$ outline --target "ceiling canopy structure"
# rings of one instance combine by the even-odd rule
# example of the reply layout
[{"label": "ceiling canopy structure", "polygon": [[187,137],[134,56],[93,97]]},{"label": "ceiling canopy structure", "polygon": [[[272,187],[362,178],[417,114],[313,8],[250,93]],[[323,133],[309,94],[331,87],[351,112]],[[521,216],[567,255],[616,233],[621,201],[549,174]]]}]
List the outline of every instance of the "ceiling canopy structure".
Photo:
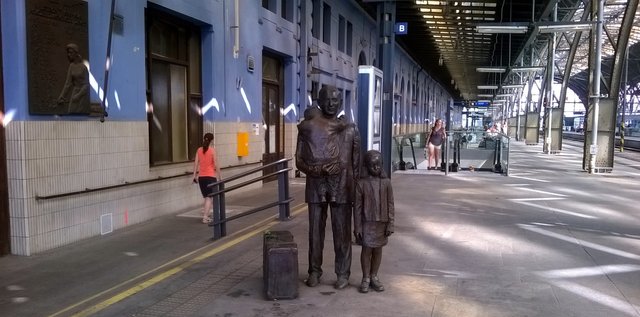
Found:
[{"label": "ceiling canopy structure", "polygon": [[[396,22],[408,22],[408,35],[396,35],[396,41],[410,54],[458,100],[476,100],[511,92],[531,76],[543,76],[548,64],[549,49],[554,49],[554,78],[561,83],[567,68],[571,76],[567,85],[577,92],[582,101],[587,101],[590,50],[590,31],[594,26],[591,7],[598,8],[591,0],[486,0],[464,1],[438,0],[397,0],[396,5]],[[603,63],[602,74],[605,82],[612,65],[618,43],[624,35],[628,38],[632,63],[627,78],[631,79],[630,85],[637,85],[640,75],[638,64],[636,43],[640,42],[640,15],[637,11],[637,0],[606,0],[604,4],[603,17],[604,22],[602,56]],[[623,19],[627,10],[633,10],[634,17],[632,23],[624,24]],[[365,8],[372,9],[372,3],[364,3]],[[555,34],[555,46],[549,43]],[[575,48],[572,54],[572,45],[575,41]]]}]

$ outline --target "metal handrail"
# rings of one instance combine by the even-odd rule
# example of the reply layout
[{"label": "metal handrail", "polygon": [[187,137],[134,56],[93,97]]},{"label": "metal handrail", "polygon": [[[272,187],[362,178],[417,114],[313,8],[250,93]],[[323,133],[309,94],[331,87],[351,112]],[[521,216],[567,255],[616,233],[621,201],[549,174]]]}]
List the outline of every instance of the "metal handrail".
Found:
[{"label": "metal handrail", "polygon": [[[213,221],[209,224],[213,229],[213,240],[218,239],[227,235],[225,223],[272,207],[279,206],[279,220],[284,221],[290,219],[290,204],[294,199],[289,196],[288,172],[293,169],[287,167],[287,162],[292,160],[292,158],[285,158],[241,173],[219,181],[209,185],[209,187],[213,187],[217,189],[207,196],[213,198],[214,202],[213,207]],[[235,190],[265,179],[273,177],[278,176],[278,200],[251,209],[236,215],[227,218],[226,214],[225,193]],[[276,166],[277,171],[251,179],[225,189],[225,183],[239,179],[264,170],[264,169]]]},{"label": "metal handrail", "polygon": [[268,167],[271,167],[280,163],[286,162],[292,160],[292,158],[284,158],[277,161],[260,166],[233,176],[227,178],[226,177],[224,181],[220,181],[209,185],[210,186],[214,186],[218,184],[218,183],[227,182],[233,181],[249,175],[259,171],[261,171]]},{"label": "metal handrail", "polygon": [[52,195],[42,196],[36,195],[35,198],[37,200],[44,200],[64,197],[100,191],[118,188],[147,183],[181,177],[193,174],[190,172],[185,172],[181,174],[169,176],[164,177],[160,176],[156,178],[138,181],[129,182],[125,181],[123,184],[112,185],[95,188],[86,188],[85,190],[69,192],[65,193]]},{"label": "metal handrail", "polygon": [[[285,168],[272,173],[267,174],[260,177],[243,182],[232,186],[223,190],[219,190],[209,195],[210,197],[219,194],[229,192],[233,190],[238,189],[256,182],[259,181],[272,177],[284,172],[290,171],[293,169],[291,168]],[[217,184],[222,183],[227,181],[229,181],[225,179],[224,181],[217,182],[209,185],[209,187],[213,187]],[[238,178],[233,178],[236,179]]]},{"label": "metal handrail", "polygon": [[[450,138],[456,135],[462,135],[470,133],[481,134],[484,136],[491,136],[495,141],[493,149],[493,160],[492,168],[493,172],[498,172],[507,176],[509,176],[509,162],[510,142],[511,138],[506,134],[499,132],[493,132],[489,133],[485,131],[455,130],[446,131],[448,136],[450,136],[444,144],[443,154],[443,162],[445,162],[445,176],[451,171],[457,171],[458,169],[462,169],[456,161],[461,159],[460,142],[458,138]],[[449,163],[451,153],[454,153],[453,161],[454,161],[451,167]],[[503,140],[506,140],[506,150],[504,149]],[[456,153],[458,157],[456,158]]]}]

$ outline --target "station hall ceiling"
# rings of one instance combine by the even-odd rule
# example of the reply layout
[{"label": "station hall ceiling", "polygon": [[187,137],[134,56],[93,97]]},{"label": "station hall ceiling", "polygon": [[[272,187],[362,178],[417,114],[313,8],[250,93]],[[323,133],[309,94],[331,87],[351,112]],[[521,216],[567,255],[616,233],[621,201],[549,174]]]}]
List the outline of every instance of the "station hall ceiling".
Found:
[{"label": "station hall ceiling", "polygon": [[[477,85],[493,85],[499,80],[500,74],[492,73],[478,73],[475,68],[490,66],[504,66],[511,57],[516,55],[525,40],[526,34],[493,34],[476,32],[476,25],[483,23],[512,22],[531,22],[532,11],[532,1],[518,0],[511,1],[487,0],[465,1],[440,1],[427,0],[423,1],[396,1],[396,22],[405,21],[409,23],[408,36],[397,36],[396,40],[408,49],[422,64],[430,67],[429,71],[459,99],[470,100],[478,99],[477,95],[486,92],[477,89]],[[540,13],[544,4],[540,1],[536,1],[533,14]],[[417,36],[425,40],[416,40]]]},{"label": "station hall ceiling", "polygon": [[[438,0],[397,0],[395,21],[408,23],[408,35],[395,35],[396,42],[408,52],[422,67],[445,87],[457,100],[478,100],[490,93],[496,94],[502,92],[481,90],[477,86],[518,84],[518,77],[509,68],[520,66],[546,66],[549,45],[552,34],[541,31],[544,27],[555,23],[568,24],[588,21],[587,15],[583,14],[590,4],[590,0],[486,0],[464,1]],[[606,0],[604,14],[605,25],[602,55],[603,60],[612,57],[628,0]],[[588,67],[589,43],[589,32],[584,31],[570,72],[579,81],[571,83],[580,93],[588,91],[583,77]],[[555,56],[556,80],[564,73],[570,45],[578,31],[557,32]],[[489,24],[499,24],[522,28],[522,33],[499,33],[499,31],[479,32],[477,26]],[[629,47],[640,41],[640,14],[636,13],[629,40]],[[504,73],[478,72],[477,68],[502,67],[508,69]],[[375,2],[362,1],[363,6],[370,12],[375,12]],[[554,7],[557,2],[557,17],[554,21]]]}]

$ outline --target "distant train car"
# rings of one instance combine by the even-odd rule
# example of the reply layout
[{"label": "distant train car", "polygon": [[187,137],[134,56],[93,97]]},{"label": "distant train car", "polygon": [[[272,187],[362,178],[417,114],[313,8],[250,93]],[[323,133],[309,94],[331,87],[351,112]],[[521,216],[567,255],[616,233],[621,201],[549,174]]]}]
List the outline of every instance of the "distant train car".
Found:
[{"label": "distant train car", "polygon": [[566,116],[564,117],[563,128],[564,131],[578,132],[582,132],[584,129],[584,115],[580,115],[578,116],[568,117]]},{"label": "distant train car", "polygon": [[629,136],[640,136],[640,115],[626,115],[625,118],[625,134]]},{"label": "distant train car", "polygon": [[[625,115],[624,122],[625,120],[625,135],[630,136],[640,136],[640,114],[633,115]],[[567,117],[564,118],[564,122],[563,131],[584,132],[584,115],[577,115],[579,116]],[[616,124],[616,135],[619,135],[619,129],[621,120],[623,119],[619,115],[617,119],[618,124]]]}]

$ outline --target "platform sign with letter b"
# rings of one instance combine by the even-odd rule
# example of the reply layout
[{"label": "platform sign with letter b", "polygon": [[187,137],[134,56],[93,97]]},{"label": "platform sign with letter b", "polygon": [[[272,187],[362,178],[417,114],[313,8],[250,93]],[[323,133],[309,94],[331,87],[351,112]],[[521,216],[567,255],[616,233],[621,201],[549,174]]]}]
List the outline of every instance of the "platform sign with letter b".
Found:
[{"label": "platform sign with letter b", "polygon": [[406,22],[399,22],[395,24],[395,34],[398,35],[406,35],[408,32],[408,23]]}]

